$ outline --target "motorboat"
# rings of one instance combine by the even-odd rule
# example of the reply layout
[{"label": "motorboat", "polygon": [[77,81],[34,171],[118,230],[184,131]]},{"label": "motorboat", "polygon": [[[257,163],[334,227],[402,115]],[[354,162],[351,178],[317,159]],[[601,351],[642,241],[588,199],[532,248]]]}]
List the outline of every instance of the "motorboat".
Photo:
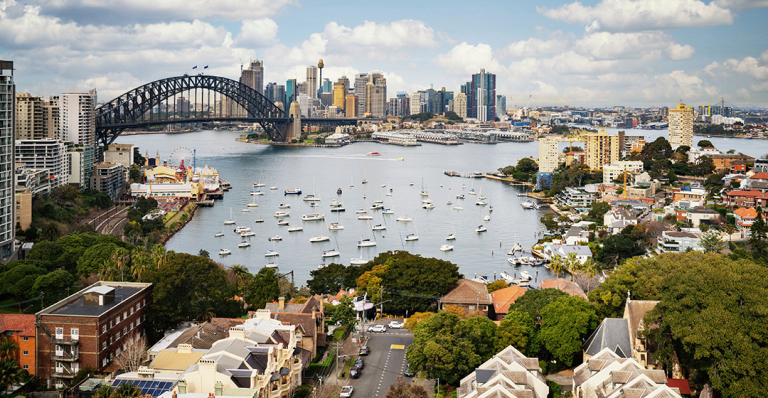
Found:
[{"label": "motorboat", "polygon": [[478,233],[487,231],[487,228],[483,225],[481,225],[476,228],[475,229],[476,233],[477,231]]},{"label": "motorboat", "polygon": [[376,200],[375,199],[374,204],[383,204],[383,200]]},{"label": "motorboat", "polygon": [[325,250],[321,252],[321,256],[324,258],[341,256],[339,251],[334,249],[329,249],[331,250]]},{"label": "motorboat", "polygon": [[484,221],[487,222],[491,220],[491,217],[488,215],[487,214],[484,218]]},{"label": "motorboat", "polygon": [[319,203],[315,202],[310,202],[309,206],[312,207],[319,207],[320,205]]},{"label": "motorboat", "polygon": [[456,210],[463,210],[463,207],[459,206],[454,206],[453,209]]},{"label": "motorboat", "polygon": [[214,234],[216,235],[213,236],[217,237],[221,237],[224,236],[224,232],[222,231],[220,231]]},{"label": "motorboat", "polygon": [[353,187],[354,187],[353,179],[351,177],[351,182],[349,186],[350,188]]},{"label": "motorboat", "polygon": [[270,257],[279,256],[279,252],[278,252],[274,250],[268,250],[265,254],[264,256],[266,257]]},{"label": "motorboat", "polygon": [[289,221],[285,220],[280,220],[282,221],[279,221],[277,225],[280,226],[288,226],[290,224]]},{"label": "motorboat", "polygon": [[259,190],[254,190],[253,192],[252,190],[250,194],[253,196],[260,196],[266,194],[263,191]]},{"label": "motorboat", "polygon": [[379,230],[386,230],[386,226],[381,224],[377,224],[372,227],[372,230],[376,231]]},{"label": "motorboat", "polygon": [[344,226],[338,223],[331,223],[328,227],[328,228],[330,231],[334,231],[343,230],[344,228]]},{"label": "motorboat", "polygon": [[274,186],[270,187],[270,190],[277,190],[278,188],[277,186]]},{"label": "motorboat", "polygon": [[233,219],[228,220],[224,221],[224,225],[232,225],[236,223],[237,222]]},{"label": "motorboat", "polygon": [[489,206],[488,211],[491,212],[493,211],[493,207],[491,206]]},{"label": "motorboat", "polygon": [[287,189],[284,191],[284,195],[299,195],[302,193],[301,189],[297,188],[293,188],[295,189]]},{"label": "motorboat", "polygon": [[256,183],[254,183],[253,186],[254,188],[265,187],[265,184],[260,182]]},{"label": "motorboat", "polygon": [[317,269],[322,269],[326,267],[328,265],[324,264],[321,264],[317,266]]},{"label": "motorboat", "polygon": [[485,206],[489,203],[484,199],[477,200],[475,204],[481,206]]},{"label": "motorboat", "polygon": [[343,206],[343,204],[334,199],[330,204],[330,205],[332,208],[339,207]]},{"label": "motorboat", "polygon": [[474,277],[476,278],[471,279],[471,281],[477,282],[486,285],[490,283],[489,277],[482,275],[479,276]]},{"label": "motorboat", "polygon": [[376,246],[376,242],[370,239],[364,239],[357,241],[357,246],[360,247],[369,247]]},{"label": "motorboat", "polygon": [[345,212],[346,209],[343,207],[334,207],[336,208],[331,208],[331,212]]},{"label": "motorboat", "polygon": [[320,235],[316,236],[312,236],[309,241],[313,243],[321,242],[330,240],[330,237],[328,236],[322,235],[322,232]]},{"label": "motorboat", "polygon": [[325,216],[324,214],[318,213],[312,213],[314,214],[310,214],[302,215],[302,221],[316,221],[323,220]]},{"label": "motorboat", "polygon": [[239,244],[238,243],[238,248],[245,248],[250,246],[251,245],[250,242],[244,241]]},{"label": "motorboat", "polygon": [[525,279],[530,280],[532,279],[532,277],[527,271],[523,270],[521,272],[521,279]]},{"label": "motorboat", "polygon": [[476,195],[476,193],[474,189],[472,189],[474,188],[470,189],[469,194],[470,195]]},{"label": "motorboat", "polygon": [[455,248],[454,247],[453,245],[449,245],[445,244],[447,245],[442,245],[440,248],[440,250],[444,252],[447,251],[451,251]]},{"label": "motorboat", "polygon": [[382,214],[395,214],[393,209],[386,208],[384,209],[383,210]]},{"label": "motorboat", "polygon": [[231,250],[227,249],[222,249],[219,251],[219,255],[227,255],[231,254]]},{"label": "motorboat", "polygon": [[262,223],[265,221],[261,218],[257,219],[253,222],[258,223]]},{"label": "motorboat", "polygon": [[321,199],[320,197],[316,197],[316,196],[312,194],[307,194],[309,195],[304,196],[303,200],[305,201],[309,201],[313,202],[316,201],[320,201]]},{"label": "motorboat", "polygon": [[386,183],[382,184],[381,183],[381,188],[385,188],[386,187]]},{"label": "motorboat", "polygon": [[449,200],[446,204],[446,205],[450,205],[448,206],[452,205],[452,201]]},{"label": "motorboat", "polygon": [[536,205],[534,202],[530,201],[523,201],[522,203],[521,201],[521,206],[525,209],[535,209]]},{"label": "motorboat", "polygon": [[523,252],[524,249],[523,248],[519,243],[515,243],[515,244],[510,250],[507,254],[509,255],[513,255],[518,251]]},{"label": "motorboat", "polygon": [[360,258],[353,258],[350,260],[350,264],[353,265],[363,265],[369,262],[368,260],[362,258],[362,257]]},{"label": "motorboat", "polygon": [[368,212],[365,209],[361,208],[357,210],[356,209],[356,214],[365,214]]},{"label": "motorboat", "polygon": [[289,232],[296,232],[301,231],[303,230],[303,226],[297,225],[295,226],[291,226],[286,230]]},{"label": "motorboat", "polygon": [[244,237],[248,237],[255,236],[256,234],[255,232],[249,231],[247,232],[243,232],[239,235],[244,238]]},{"label": "motorboat", "polygon": [[384,208],[383,204],[377,203],[376,203],[369,208],[372,210],[380,210]]},{"label": "motorboat", "polygon": [[339,188],[337,188],[337,195],[341,195],[342,194],[342,190],[339,186]]},{"label": "motorboat", "polygon": [[371,152],[367,153],[367,156],[381,156],[381,153],[377,152]]},{"label": "motorboat", "polygon": [[291,207],[291,205],[289,204],[280,204],[279,207],[281,209],[287,209]]},{"label": "motorboat", "polygon": [[234,232],[237,233],[250,232],[252,228],[243,226],[239,226],[235,228]]},{"label": "motorboat", "polygon": [[410,217],[406,215],[404,215],[396,218],[396,221],[405,222],[410,222],[414,220]]},{"label": "motorboat", "polygon": [[415,184],[411,181],[409,184],[409,186],[413,186]]},{"label": "motorboat", "polygon": [[406,241],[415,241],[419,239],[418,235],[414,233],[415,234],[410,234],[406,235],[405,240]]},{"label": "motorboat", "polygon": [[432,203],[427,203],[422,205],[422,208],[427,209],[434,209],[435,207],[436,206]]},{"label": "motorboat", "polygon": [[269,240],[271,241],[281,241],[282,239],[282,237],[278,235],[277,235],[273,237],[270,237]]},{"label": "motorboat", "polygon": [[458,196],[457,194],[456,199],[463,200],[465,199],[465,196],[462,194],[459,195]]},{"label": "motorboat", "polygon": [[373,216],[366,214],[362,214],[358,216],[358,220],[372,220],[373,218]]},{"label": "motorboat", "polygon": [[244,209],[242,209],[241,212],[250,212],[250,209],[246,208]]},{"label": "motorboat", "polygon": [[247,207],[258,207],[258,203],[249,203],[248,202]]},{"label": "motorboat", "polygon": [[279,218],[288,217],[290,213],[291,212],[281,210],[279,211],[277,211],[274,215],[274,217]]}]

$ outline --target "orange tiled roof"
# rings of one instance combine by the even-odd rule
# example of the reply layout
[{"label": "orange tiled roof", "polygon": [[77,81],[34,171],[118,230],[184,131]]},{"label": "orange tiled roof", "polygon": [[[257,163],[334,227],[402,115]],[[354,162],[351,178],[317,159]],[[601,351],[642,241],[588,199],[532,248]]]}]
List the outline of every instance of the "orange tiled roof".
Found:
[{"label": "orange tiled roof", "polygon": [[755,208],[746,208],[742,207],[737,209],[733,211],[733,213],[740,216],[743,220],[744,219],[756,218],[757,214],[757,212]]},{"label": "orange tiled roof", "polygon": [[752,179],[764,180],[768,179],[768,172],[759,172],[754,174],[749,178]]},{"label": "orange tiled roof", "polygon": [[738,190],[734,191],[726,192],[723,194],[730,197],[740,197],[761,198],[768,198],[768,194],[764,194],[757,190]]},{"label": "orange tiled roof", "polygon": [[553,279],[547,279],[540,282],[542,289],[552,288],[560,290],[572,296],[579,296],[587,300],[587,296],[584,292],[576,283],[559,278]]},{"label": "orange tiled roof", "polygon": [[15,332],[17,335],[29,337],[30,336],[35,337],[35,315],[29,314],[0,314],[0,334],[9,331]]},{"label": "orange tiled roof", "polygon": [[526,293],[526,289],[518,286],[511,286],[506,288],[494,291],[491,294],[494,307],[496,313],[501,314],[508,313],[510,305],[514,303],[517,298]]}]

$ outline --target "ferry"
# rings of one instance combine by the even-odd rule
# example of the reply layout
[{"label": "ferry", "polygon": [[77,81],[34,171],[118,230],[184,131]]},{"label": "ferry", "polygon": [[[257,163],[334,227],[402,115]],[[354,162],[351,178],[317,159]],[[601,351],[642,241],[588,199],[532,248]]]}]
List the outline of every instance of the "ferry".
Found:
[{"label": "ferry", "polygon": [[302,193],[301,189],[297,188],[293,188],[295,189],[286,189],[284,192],[285,195],[293,194],[294,195],[299,195]]},{"label": "ferry", "polygon": [[371,152],[367,153],[367,156],[381,156],[381,153],[377,152]]}]

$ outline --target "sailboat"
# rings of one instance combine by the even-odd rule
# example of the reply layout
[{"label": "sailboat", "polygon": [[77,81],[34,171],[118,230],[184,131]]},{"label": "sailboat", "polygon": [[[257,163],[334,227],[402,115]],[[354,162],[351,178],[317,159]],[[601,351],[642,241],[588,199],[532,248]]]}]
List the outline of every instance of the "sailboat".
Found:
[{"label": "sailboat", "polygon": [[367,184],[368,182],[367,178],[366,177],[366,173],[364,169],[364,179],[362,180],[362,184]]},{"label": "sailboat", "polygon": [[255,220],[255,223],[263,223],[264,221],[261,215],[261,213],[259,217],[259,218]]},{"label": "sailboat", "polygon": [[214,234],[216,235],[213,236],[218,237],[222,237],[224,236],[224,232],[222,231],[220,231]]},{"label": "sailboat", "polygon": [[406,235],[405,240],[406,241],[414,241],[419,239],[416,226],[414,222],[414,228],[415,232],[412,234],[410,234]]},{"label": "sailboat", "polygon": [[279,252],[274,249],[275,245],[274,240],[273,243],[273,249],[268,250],[265,254],[265,257],[270,257],[279,256]]},{"label": "sailboat", "polygon": [[452,222],[452,230],[453,232],[446,237],[446,240],[456,240],[455,229]]},{"label": "sailboat", "polygon": [[524,249],[517,241],[517,238],[515,234],[515,243],[514,245],[507,254],[509,255],[513,255],[518,251],[520,251],[522,253]]},{"label": "sailboat", "polygon": [[319,242],[328,241],[330,240],[330,236],[326,236],[322,234],[322,229],[320,226],[320,234],[318,235],[313,236],[310,238],[310,242],[313,243]]},{"label": "sailboat", "polygon": [[233,214],[232,208],[230,208],[230,217],[229,219],[224,221],[224,225],[231,225],[236,224],[236,221]]},{"label": "sailboat", "polygon": [[471,185],[471,188],[469,192],[470,195],[476,195],[476,193],[473,187],[474,181],[473,181]]},{"label": "sailboat", "polygon": [[315,193],[315,180],[313,176],[313,193],[311,194],[306,195],[303,199],[304,201],[308,201],[313,202],[320,201],[321,199],[318,195],[316,198]]},{"label": "sailboat", "polygon": [[342,230],[345,228],[344,227],[340,222],[340,216],[337,212],[337,222],[331,223],[328,227],[329,231],[335,231]]},{"label": "sailboat", "polygon": [[253,184],[253,187],[256,188],[260,187],[264,187],[266,185],[262,182],[263,178],[263,172],[261,172],[261,180],[260,178],[259,182]]},{"label": "sailboat", "polygon": [[247,204],[247,207],[258,207],[258,203],[255,202],[256,196],[252,196],[252,198],[251,202]]},{"label": "sailboat", "polygon": [[362,265],[367,263],[369,261],[368,260],[363,258],[362,250],[362,246],[360,249],[360,257],[358,258],[351,258],[350,263],[352,265]]},{"label": "sailboat", "polygon": [[396,218],[396,221],[407,222],[413,221],[413,219],[407,215],[408,210],[407,201],[406,199],[406,214],[403,215]]},{"label": "sailboat", "polygon": [[351,182],[349,186],[350,187],[354,187],[354,185],[352,177],[351,178]]},{"label": "sailboat", "polygon": [[420,193],[420,195],[425,197],[428,196],[428,192],[427,191],[424,187],[424,180],[422,177],[422,189]]}]

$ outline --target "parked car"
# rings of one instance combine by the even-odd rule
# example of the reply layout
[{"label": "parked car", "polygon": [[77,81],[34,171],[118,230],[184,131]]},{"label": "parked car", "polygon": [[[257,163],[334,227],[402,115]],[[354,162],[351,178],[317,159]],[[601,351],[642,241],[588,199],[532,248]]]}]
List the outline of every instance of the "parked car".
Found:
[{"label": "parked car", "polygon": [[340,398],[348,398],[352,396],[354,390],[352,386],[343,386],[340,394]]},{"label": "parked car", "polygon": [[350,377],[355,379],[360,377],[361,375],[361,369],[356,367],[353,367],[350,371],[349,373]]},{"label": "parked car", "polygon": [[403,323],[397,321],[393,321],[389,323],[388,327],[394,329],[400,329],[403,327]]},{"label": "parked car", "polygon": [[387,328],[385,325],[376,325],[372,327],[371,326],[370,332],[374,332],[381,333],[386,332]]},{"label": "parked car", "polygon": [[360,349],[360,356],[367,355],[370,353],[370,348],[367,346],[361,346]]},{"label": "parked car", "polygon": [[359,359],[355,361],[353,367],[360,368],[358,369],[363,369],[365,365],[364,362],[364,360],[360,359]]},{"label": "parked car", "polygon": [[410,363],[408,363],[407,366],[406,371],[405,369],[404,375],[407,377],[412,377],[414,376],[414,372],[412,370]]}]

